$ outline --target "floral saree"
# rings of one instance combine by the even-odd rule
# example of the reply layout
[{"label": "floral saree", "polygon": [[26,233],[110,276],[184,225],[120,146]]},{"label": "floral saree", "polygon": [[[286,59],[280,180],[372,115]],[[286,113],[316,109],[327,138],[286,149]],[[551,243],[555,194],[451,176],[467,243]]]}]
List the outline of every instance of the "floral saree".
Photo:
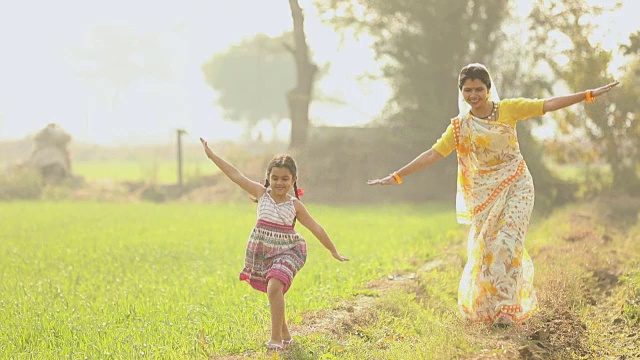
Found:
[{"label": "floral saree", "polygon": [[459,286],[458,304],[463,317],[475,322],[493,322],[500,316],[505,316],[515,321],[524,321],[537,310],[537,301],[532,282],[534,273],[532,262],[524,247],[525,236],[534,204],[534,189],[531,175],[520,152],[515,127],[501,123],[484,121],[467,114],[452,119],[458,163],[458,172],[456,205],[458,222],[470,225],[467,246],[468,257]]}]

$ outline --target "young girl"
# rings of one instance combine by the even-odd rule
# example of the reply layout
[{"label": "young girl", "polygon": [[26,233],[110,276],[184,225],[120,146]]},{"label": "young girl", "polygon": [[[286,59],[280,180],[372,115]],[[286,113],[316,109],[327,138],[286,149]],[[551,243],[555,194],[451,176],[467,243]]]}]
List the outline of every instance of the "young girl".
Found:
[{"label": "young girl", "polygon": [[[200,138],[206,154],[230,179],[258,200],[257,222],[248,240],[244,267],[240,274],[240,280],[247,281],[254,289],[267,293],[271,311],[271,338],[265,345],[270,350],[281,350],[293,342],[285,318],[285,302],[284,295],[290,287],[297,272],[303,267],[307,256],[305,240],[294,229],[296,220],[312,232],[322,244],[338,261],[348,261],[348,259],[340,255],[328,235],[320,224],[316,222],[299,199],[297,184],[297,167],[294,159],[287,155],[276,156],[267,167],[265,184],[262,185],[249,179],[233,166],[217,155],[209,148],[206,141]],[[296,198],[288,194],[293,187]]]}]

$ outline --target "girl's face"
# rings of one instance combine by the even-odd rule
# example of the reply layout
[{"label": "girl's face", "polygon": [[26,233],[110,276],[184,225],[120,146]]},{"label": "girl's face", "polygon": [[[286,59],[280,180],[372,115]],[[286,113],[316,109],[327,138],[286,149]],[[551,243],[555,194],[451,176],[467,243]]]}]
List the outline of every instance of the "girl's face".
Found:
[{"label": "girl's face", "polygon": [[270,186],[274,195],[279,196],[285,196],[291,189],[296,179],[291,173],[289,169],[285,167],[273,167],[270,172],[269,177]]},{"label": "girl's face", "polygon": [[487,87],[485,83],[478,79],[467,79],[463,84],[461,89],[463,96],[464,100],[474,109],[478,109],[486,103],[488,99],[488,91]]}]

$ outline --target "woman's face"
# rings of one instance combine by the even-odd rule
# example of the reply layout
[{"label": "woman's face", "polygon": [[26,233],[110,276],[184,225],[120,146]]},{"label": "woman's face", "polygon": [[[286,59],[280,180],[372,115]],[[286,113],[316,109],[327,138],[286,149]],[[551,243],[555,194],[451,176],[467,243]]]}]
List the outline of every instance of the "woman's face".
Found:
[{"label": "woman's face", "polygon": [[461,89],[463,96],[464,100],[470,105],[471,105],[472,109],[476,109],[482,106],[487,102],[488,98],[488,90],[486,84],[479,79],[467,79],[463,84]]}]

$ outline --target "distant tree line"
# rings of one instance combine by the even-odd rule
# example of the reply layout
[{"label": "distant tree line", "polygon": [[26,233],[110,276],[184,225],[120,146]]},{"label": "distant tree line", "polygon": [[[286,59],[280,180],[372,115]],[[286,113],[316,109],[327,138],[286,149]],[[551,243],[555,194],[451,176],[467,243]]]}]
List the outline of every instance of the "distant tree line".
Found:
[{"label": "distant tree line", "polygon": [[[587,0],[536,0],[527,19],[528,30],[513,33],[515,17],[511,2],[507,0],[429,0],[415,1],[393,0],[317,0],[314,4],[327,22],[346,38],[365,34],[374,38],[373,48],[382,70],[381,76],[391,85],[393,92],[381,120],[373,125],[389,129],[377,148],[351,148],[350,156],[379,163],[363,165],[368,171],[351,166],[359,174],[400,166],[398,158],[409,159],[430,146],[443,132],[451,118],[457,114],[457,75],[461,66],[470,62],[486,63],[498,84],[502,97],[550,97],[560,85],[570,91],[578,91],[614,80],[609,68],[614,56],[624,56],[626,65],[619,89],[588,106],[575,106],[566,111],[544,116],[544,121],[557,121],[559,136],[583,133],[590,151],[572,160],[578,163],[586,161],[602,162],[609,166],[612,177],[611,188],[628,193],[640,192],[639,168],[640,158],[639,90],[636,85],[640,79],[640,31],[629,35],[628,42],[620,44],[620,51],[608,51],[592,40],[597,29],[592,20],[613,9],[590,5]],[[304,34],[302,13],[296,1],[290,0],[294,30],[278,38],[258,36],[211,58],[203,67],[207,82],[219,92],[218,104],[226,110],[230,118],[253,124],[260,120],[271,119],[275,123],[290,118],[292,125],[291,146],[298,149],[324,148],[308,138],[308,105],[314,99],[313,85],[318,69],[312,62]],[[544,146],[532,138],[531,127],[539,119],[519,125],[519,135],[522,147],[541,194],[550,203],[571,200],[571,185],[556,178],[543,162],[545,158],[562,157],[561,153],[579,154],[570,146]],[[420,175],[420,184],[434,184],[425,196],[432,197],[442,193],[439,177],[453,171],[455,159],[447,159],[439,171]],[[344,140],[345,147],[336,146],[334,153],[327,152],[327,156],[343,156],[351,140]],[[380,159],[355,153],[384,151]],[[292,99],[304,100],[302,104],[295,105]],[[397,152],[399,156],[389,156],[388,151]],[[446,191],[451,195],[453,189],[445,186]],[[555,46],[561,40],[565,46]]]}]

